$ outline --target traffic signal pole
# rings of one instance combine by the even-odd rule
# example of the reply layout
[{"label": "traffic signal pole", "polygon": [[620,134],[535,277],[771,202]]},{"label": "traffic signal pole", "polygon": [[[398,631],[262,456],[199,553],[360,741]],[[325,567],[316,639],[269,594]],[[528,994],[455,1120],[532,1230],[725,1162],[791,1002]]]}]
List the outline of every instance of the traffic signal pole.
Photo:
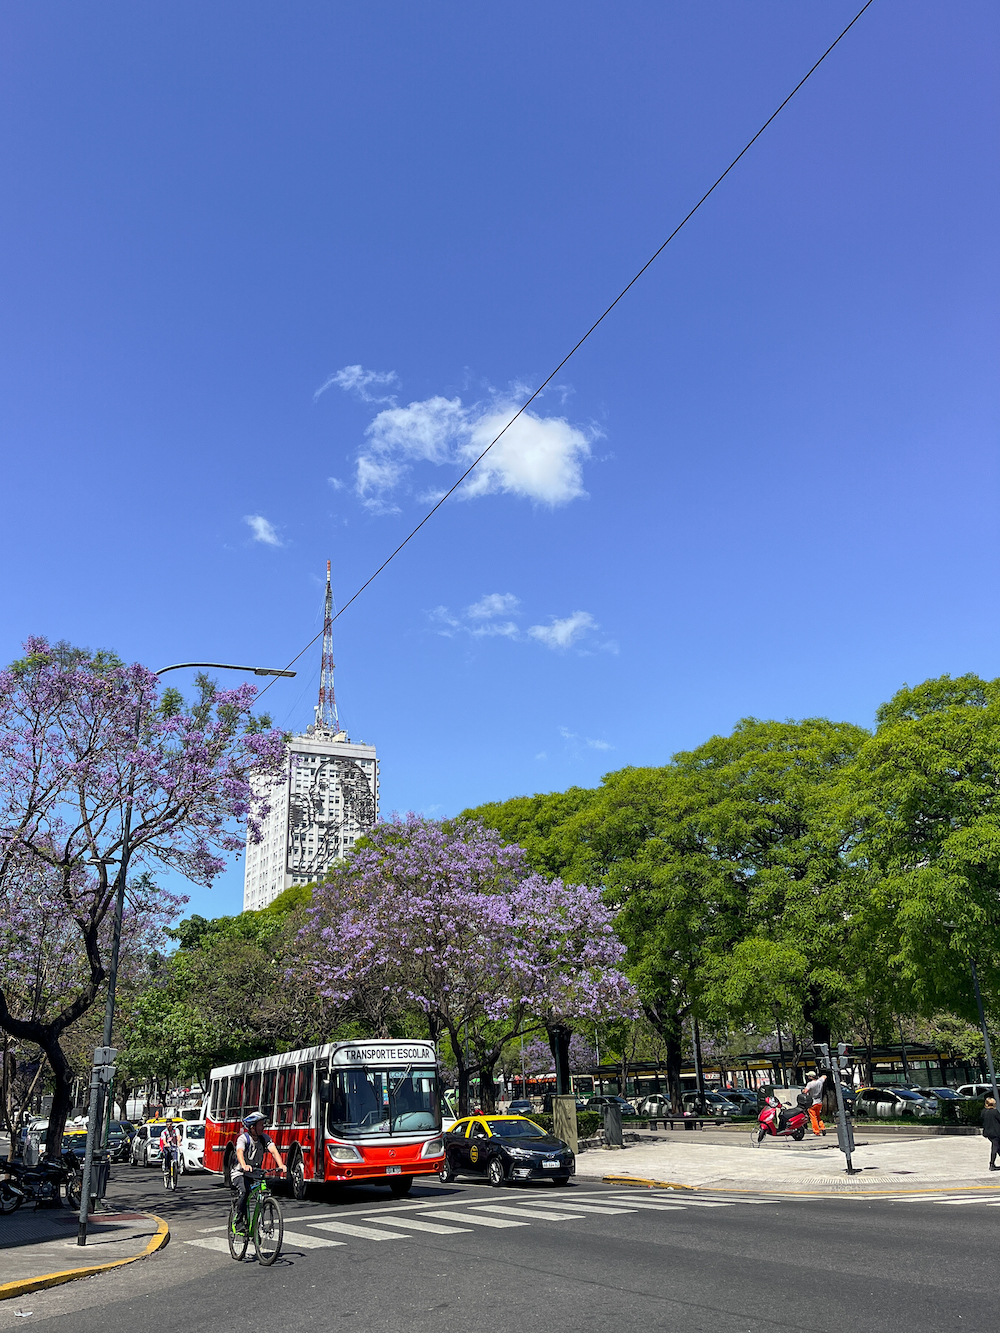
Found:
[{"label": "traffic signal pole", "polygon": [[855,1148],[852,1123],[847,1113],[840,1077],[841,1070],[847,1068],[851,1061],[852,1049],[848,1043],[839,1043],[837,1049],[837,1056],[831,1060],[830,1046],[826,1044],[815,1044],[814,1050],[818,1057],[828,1062],[833,1076],[837,1105],[837,1128],[839,1149],[846,1155],[846,1171],[848,1175],[859,1174],[861,1169],[853,1167],[852,1155]]},{"label": "traffic signal pole", "polygon": [[110,1083],[116,1071],[114,1061],[118,1051],[109,1045],[95,1048],[91,1080],[88,1128],[81,1194],[77,1246],[86,1245],[96,1133],[99,1100],[103,1087]]}]

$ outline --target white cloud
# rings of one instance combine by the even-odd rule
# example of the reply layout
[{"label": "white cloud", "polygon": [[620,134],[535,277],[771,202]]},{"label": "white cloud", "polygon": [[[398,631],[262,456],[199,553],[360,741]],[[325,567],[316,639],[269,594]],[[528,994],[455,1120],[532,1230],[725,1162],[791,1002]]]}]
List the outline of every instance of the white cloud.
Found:
[{"label": "white cloud", "polygon": [[597,628],[597,623],[589,612],[579,610],[562,619],[553,619],[552,623],[546,626],[540,625],[531,626],[527,631],[529,635],[553,650],[568,648],[588,631]]},{"label": "white cloud", "polygon": [[398,383],[398,378],[395,371],[381,372],[366,370],[359,364],[344,367],[330,376],[314,393],[314,402],[329,388],[336,386],[347,392],[353,392],[365,402],[374,403],[393,403],[395,397],[374,395],[368,392],[370,386],[386,386]]},{"label": "white cloud", "polygon": [[338,491],[344,489],[344,483],[341,479],[331,476],[327,478],[329,484],[333,490]]},{"label": "white cloud", "polygon": [[276,547],[281,547],[282,543],[274,526],[265,518],[259,515],[245,516],[244,520],[251,529],[254,540]]},{"label": "white cloud", "polygon": [[516,612],[520,604],[519,599],[511,593],[492,593],[486,595],[478,602],[468,607],[465,614],[471,619],[478,620],[488,619],[501,615],[508,615]]},{"label": "white cloud", "polygon": [[614,746],[608,742],[579,735],[562,726],[558,729],[563,739],[576,745],[583,744],[588,748],[600,751],[614,750]]},{"label": "white cloud", "polygon": [[[453,468],[457,474],[475,460],[504,429],[518,411],[518,404],[507,396],[484,404],[463,405],[461,398],[435,396],[400,407],[393,404],[377,414],[367,429],[368,444],[357,460],[356,491],[363,502],[377,511],[385,508],[388,494],[405,480],[415,464],[424,463]],[[587,433],[561,417],[543,417],[526,410],[509,426],[456,496],[469,499],[500,491],[554,507],[584,496],[582,470],[596,432]]]}]

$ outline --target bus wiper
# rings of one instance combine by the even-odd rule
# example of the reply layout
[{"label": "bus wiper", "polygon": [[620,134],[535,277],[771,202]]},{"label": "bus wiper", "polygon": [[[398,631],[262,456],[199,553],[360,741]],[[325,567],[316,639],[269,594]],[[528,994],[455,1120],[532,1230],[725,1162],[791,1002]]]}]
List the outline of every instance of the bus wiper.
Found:
[{"label": "bus wiper", "polygon": [[[394,1123],[396,1118],[394,1108],[394,1090],[391,1078],[387,1077],[390,1104],[389,1127],[390,1137],[394,1132]],[[412,1072],[414,1066],[412,1062],[406,1069],[395,1085],[396,1087],[405,1082]]]}]

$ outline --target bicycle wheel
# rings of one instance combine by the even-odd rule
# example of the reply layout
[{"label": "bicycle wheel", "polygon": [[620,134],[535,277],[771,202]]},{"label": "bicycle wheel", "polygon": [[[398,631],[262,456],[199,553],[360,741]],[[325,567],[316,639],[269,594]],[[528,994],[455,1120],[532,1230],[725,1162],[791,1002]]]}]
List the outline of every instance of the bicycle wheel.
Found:
[{"label": "bicycle wheel", "polygon": [[172,1191],[176,1191],[178,1179],[178,1164],[175,1158],[171,1160],[170,1175],[170,1187]]},{"label": "bicycle wheel", "polygon": [[227,1226],[227,1232],[231,1257],[238,1262],[243,1260],[248,1244],[248,1238],[245,1230],[238,1234],[234,1232],[234,1226],[236,1215],[236,1205],[234,1200],[229,1211]]},{"label": "bicycle wheel", "polygon": [[283,1235],[283,1220],[281,1211],[276,1201],[270,1198],[265,1198],[260,1205],[257,1222],[254,1231],[254,1240],[257,1258],[260,1264],[266,1266],[273,1264],[280,1252]]}]

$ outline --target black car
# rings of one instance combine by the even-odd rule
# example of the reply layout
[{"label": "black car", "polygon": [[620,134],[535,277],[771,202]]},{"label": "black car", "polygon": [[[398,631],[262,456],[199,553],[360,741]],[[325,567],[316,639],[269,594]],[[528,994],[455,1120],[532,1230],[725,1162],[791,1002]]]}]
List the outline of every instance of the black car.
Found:
[{"label": "black car", "polygon": [[445,1135],[445,1162],[439,1174],[444,1183],[459,1175],[484,1177],[494,1186],[520,1181],[548,1179],[565,1186],[575,1171],[575,1155],[563,1141],[549,1134],[529,1119],[515,1115],[466,1117],[456,1122]]}]

